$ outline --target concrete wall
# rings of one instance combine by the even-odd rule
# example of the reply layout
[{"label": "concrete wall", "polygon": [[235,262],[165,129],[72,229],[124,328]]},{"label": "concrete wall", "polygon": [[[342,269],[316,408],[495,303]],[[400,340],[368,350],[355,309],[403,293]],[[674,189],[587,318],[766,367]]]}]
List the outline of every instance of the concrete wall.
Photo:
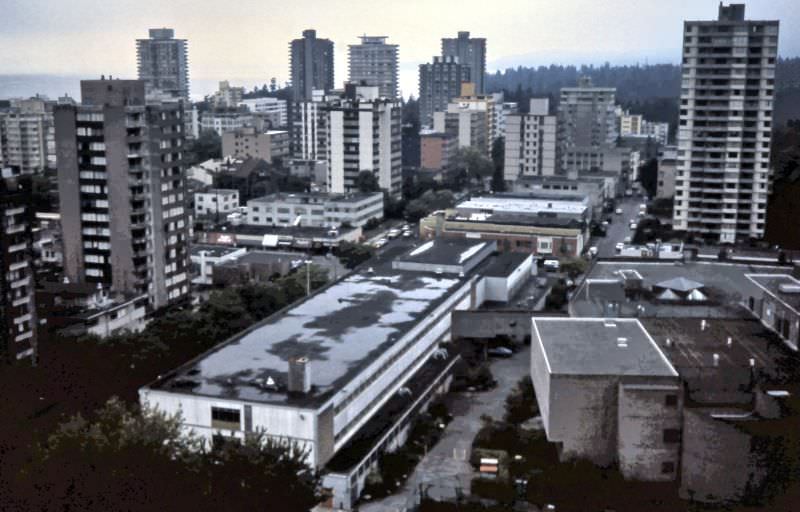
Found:
[{"label": "concrete wall", "polygon": [[[284,406],[259,403],[248,403],[237,400],[228,400],[184,394],[170,393],[158,390],[150,390],[142,389],[140,393],[140,402],[149,404],[168,414],[181,413],[183,428],[200,436],[210,443],[214,434],[221,432],[225,435],[241,438],[244,436],[244,404],[252,405],[253,430],[263,429],[268,436],[296,442],[301,446],[309,449],[308,463],[317,467],[321,462],[316,444],[318,431],[316,411]],[[241,410],[242,423],[239,430],[223,431],[211,428],[211,407],[221,407]]]},{"label": "concrete wall", "polygon": [[[664,438],[664,429],[680,430],[682,421],[682,389],[677,378],[671,379],[667,378],[659,385],[624,383],[619,386],[618,403],[618,454],[620,471],[625,478],[650,481],[672,481],[677,477],[680,457],[680,443],[665,443]],[[667,395],[674,396],[677,401],[676,405],[667,405]]]},{"label": "concrete wall", "polygon": [[502,335],[520,342],[531,336],[531,311],[489,310],[478,310],[476,311],[453,311],[451,333],[452,339],[465,338],[493,338]]},{"label": "concrete wall", "polygon": [[561,443],[561,459],[566,460],[574,458],[584,458],[602,466],[609,466],[617,460],[617,416],[618,378],[611,376],[590,376],[552,375],[550,379],[549,400],[549,413],[547,435],[549,441]]},{"label": "concrete wall", "polygon": [[752,438],[732,422],[711,418],[709,410],[685,409],[684,414],[680,495],[684,498],[705,502],[736,501],[741,499],[749,481],[756,484],[762,481],[765,471],[756,465],[756,460],[751,451]]}]

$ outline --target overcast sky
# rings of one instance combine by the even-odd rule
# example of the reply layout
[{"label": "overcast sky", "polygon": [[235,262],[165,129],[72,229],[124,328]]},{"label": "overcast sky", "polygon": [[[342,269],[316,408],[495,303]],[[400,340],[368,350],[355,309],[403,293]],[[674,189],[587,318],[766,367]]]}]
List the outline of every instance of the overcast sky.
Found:
[{"label": "overcast sky", "polygon": [[[519,65],[573,64],[610,62],[614,64],[678,62],[683,19],[716,19],[718,0],[382,0],[0,0],[0,73],[46,73],[97,76],[102,73],[134,78],[136,73],[135,38],[146,38],[148,28],[163,26],[176,29],[176,37],[189,39],[190,78],[199,81],[229,79],[235,84],[265,83],[274,76],[282,82],[288,79],[288,42],[307,28],[316,28],[318,35],[335,41],[336,85],[346,80],[346,47],[363,34],[389,36],[389,41],[400,45],[401,88],[404,96],[417,93],[417,66],[440,52],[440,38],[466,29],[477,37],[487,37],[487,58],[489,71]],[[779,52],[782,56],[800,56],[800,0],[753,0],[747,3],[747,18],[781,20]]]}]

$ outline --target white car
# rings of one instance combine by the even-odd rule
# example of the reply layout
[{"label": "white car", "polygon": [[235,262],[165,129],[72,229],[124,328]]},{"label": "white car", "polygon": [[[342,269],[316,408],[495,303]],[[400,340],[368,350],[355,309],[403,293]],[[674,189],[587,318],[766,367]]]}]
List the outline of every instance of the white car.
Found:
[{"label": "white car", "polygon": [[396,229],[391,229],[393,230],[388,231],[387,236],[388,239],[393,239],[398,237],[399,235],[400,237],[400,231]]},{"label": "white car", "polygon": [[381,248],[387,244],[388,240],[384,238],[382,238],[373,243],[373,247],[377,249]]},{"label": "white car", "polygon": [[623,211],[622,208],[617,208],[615,211],[616,214],[618,215],[622,215]]},{"label": "white car", "polygon": [[603,220],[601,224],[602,227],[607,228],[609,226],[609,222],[607,220]]},{"label": "white car", "polygon": [[626,236],[624,240],[624,243],[628,244],[631,243],[632,239],[632,237],[630,236]]},{"label": "white car", "polygon": [[408,238],[412,236],[412,232],[409,230],[407,230],[402,232],[402,236],[405,238]]},{"label": "white car", "polygon": [[595,246],[593,246],[588,249],[588,254],[592,257],[593,257],[597,256],[598,252],[598,248]]},{"label": "white car", "polygon": [[559,270],[560,266],[560,264],[558,260],[552,259],[548,259],[543,262],[543,267],[547,270],[551,270],[555,271]]},{"label": "white car", "polygon": [[615,248],[618,252],[623,250],[624,248],[624,243],[622,242],[620,242],[615,245]]},{"label": "white car", "polygon": [[629,226],[631,230],[636,230],[638,225],[636,222],[631,222]]}]

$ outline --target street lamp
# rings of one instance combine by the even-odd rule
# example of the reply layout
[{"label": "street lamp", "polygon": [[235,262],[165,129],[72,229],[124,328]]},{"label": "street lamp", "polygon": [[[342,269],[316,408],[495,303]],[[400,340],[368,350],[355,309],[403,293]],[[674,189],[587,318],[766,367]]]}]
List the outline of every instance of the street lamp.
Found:
[{"label": "street lamp", "polygon": [[312,259],[305,259],[304,262],[306,266],[306,288],[307,296],[310,295],[310,267],[313,261]]}]

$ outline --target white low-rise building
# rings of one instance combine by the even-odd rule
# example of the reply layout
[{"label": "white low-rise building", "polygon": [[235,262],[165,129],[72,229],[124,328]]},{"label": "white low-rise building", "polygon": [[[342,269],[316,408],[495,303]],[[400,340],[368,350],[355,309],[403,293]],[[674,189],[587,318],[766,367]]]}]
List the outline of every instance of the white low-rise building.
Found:
[{"label": "white low-rise building", "polygon": [[350,510],[363,490],[367,474],[376,467],[379,454],[404,442],[414,415],[425,408],[434,396],[447,388],[451,369],[459,357],[447,347],[452,311],[478,307],[484,299],[482,269],[491,263],[494,242],[468,241],[427,242],[400,257],[400,266],[384,260],[350,275],[224,342],[140,390],[140,400],[170,414],[181,411],[183,427],[213,444],[262,430],[272,438],[292,442],[306,448],[308,465],[323,472],[323,485],[337,509]]},{"label": "white low-rise building", "polygon": [[290,193],[277,193],[249,200],[248,203],[247,224],[257,226],[283,226],[336,227],[349,224],[354,227],[363,227],[370,219],[383,220],[383,194],[378,192],[369,194]]},{"label": "white low-rise building", "polygon": [[239,191],[235,189],[212,189],[214,188],[200,192],[196,192],[194,196],[195,216],[210,215],[217,215],[224,217],[231,213],[239,210]]}]

